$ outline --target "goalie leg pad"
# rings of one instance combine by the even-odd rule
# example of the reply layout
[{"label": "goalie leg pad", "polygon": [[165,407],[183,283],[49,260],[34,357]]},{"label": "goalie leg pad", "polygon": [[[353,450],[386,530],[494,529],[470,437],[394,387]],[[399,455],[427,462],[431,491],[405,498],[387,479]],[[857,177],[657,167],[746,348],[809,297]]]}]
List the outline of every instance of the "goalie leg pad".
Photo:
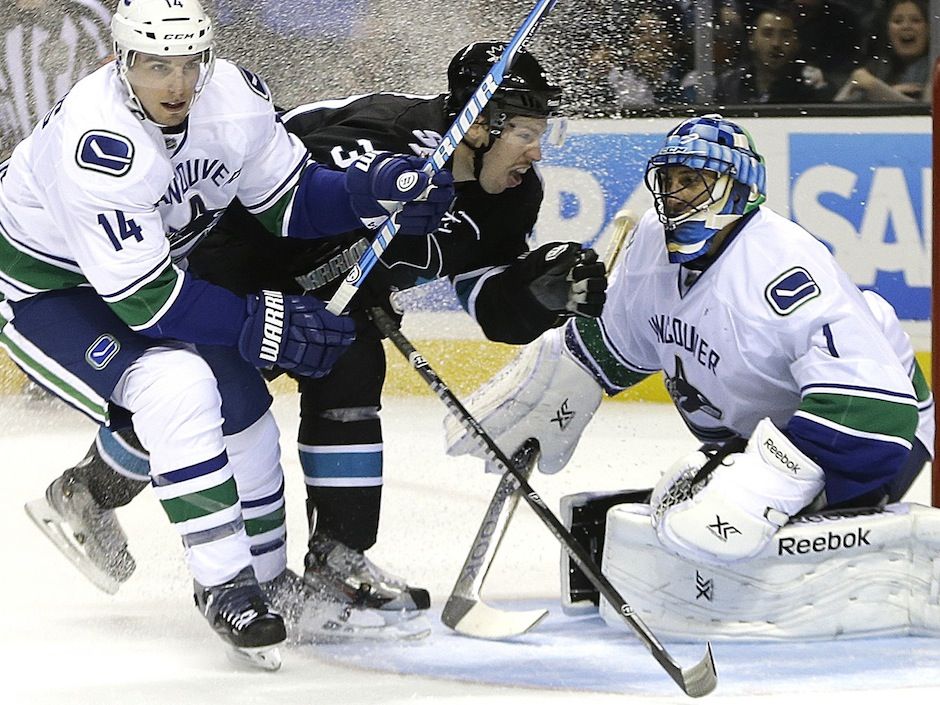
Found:
[{"label": "goalie leg pad", "polygon": [[[603,560],[605,574],[642,619],[661,638],[688,641],[704,639],[801,640],[902,635],[940,636],[940,510],[902,502],[882,509],[835,510],[802,516],[782,528],[756,558],[731,565],[717,566],[676,556],[663,548],[650,525],[649,517],[629,511],[629,506],[615,508],[608,512]],[[604,601],[599,612],[609,625],[622,629],[623,618]]]},{"label": "goalie leg pad", "polygon": [[[565,346],[562,328],[550,330],[524,348],[517,357],[468,398],[465,405],[470,414],[479,421],[498,447],[508,454],[515,452],[528,437],[537,438],[541,449],[538,467],[542,473],[556,473],[566,465],[574,451],[582,432],[600,405],[602,394],[600,385],[572,356]],[[450,415],[445,419],[448,455],[471,454],[484,459],[488,456],[483,448],[459,420]]]}]

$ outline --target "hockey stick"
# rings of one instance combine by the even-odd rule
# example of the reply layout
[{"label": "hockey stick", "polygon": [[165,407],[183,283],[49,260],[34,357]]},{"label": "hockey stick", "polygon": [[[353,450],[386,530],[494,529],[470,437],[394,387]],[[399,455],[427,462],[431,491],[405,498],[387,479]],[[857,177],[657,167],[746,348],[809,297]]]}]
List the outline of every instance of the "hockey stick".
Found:
[{"label": "hockey stick", "polygon": [[[518,502],[517,483],[511,471],[506,470],[496,489],[456,582],[442,612],[441,619],[444,624],[458,633],[479,638],[503,639],[521,635],[533,628],[547,615],[547,611],[538,610],[521,612],[501,610],[485,603],[480,596],[481,589]],[[614,228],[604,260],[609,274],[622,249],[628,234],[636,224],[635,214],[626,208],[616,212],[613,222]],[[536,457],[529,457],[526,463],[526,451],[525,446],[512,459],[528,480]],[[562,553],[563,570],[567,568],[568,555]]]},{"label": "hockey stick", "polygon": [[[467,636],[491,639],[504,639],[521,635],[533,628],[548,615],[548,610],[504,611],[487,604],[480,597],[481,588],[519,500],[518,484],[512,472],[507,470],[502,476],[456,582],[441,614],[441,621],[456,632]],[[528,480],[538,458],[538,445],[527,441],[512,458],[515,468]]]},{"label": "hockey stick", "polygon": [[702,660],[694,666],[684,669],[680,667],[593,562],[590,556],[552,512],[518,469],[495,444],[477,420],[471,415],[424,358],[405,337],[390,316],[382,308],[374,307],[369,310],[373,321],[381,332],[388,337],[432,390],[467,428],[477,440],[484,444],[489,455],[512,473],[525,500],[602,595],[622,616],[659,664],[687,695],[694,697],[704,696],[713,690],[718,682],[710,643],[706,643],[706,653]]},{"label": "hockey stick", "polygon": [[[536,5],[507,44],[499,60],[494,63],[475,92],[454,121],[435,150],[422,167],[422,171],[429,175],[443,169],[447,162],[503,81],[504,75],[522,46],[558,0],[538,0]],[[394,214],[386,220],[370,247],[359,258],[328,303],[326,309],[337,316],[343,312],[398,231],[398,226]]]}]

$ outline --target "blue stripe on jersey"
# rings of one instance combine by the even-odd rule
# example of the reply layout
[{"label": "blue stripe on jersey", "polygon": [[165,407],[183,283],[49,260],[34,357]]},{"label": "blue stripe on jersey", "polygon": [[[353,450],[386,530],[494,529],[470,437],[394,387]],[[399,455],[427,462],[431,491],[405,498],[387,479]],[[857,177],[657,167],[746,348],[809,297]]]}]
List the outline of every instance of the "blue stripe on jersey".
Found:
[{"label": "blue stripe on jersey", "polygon": [[911,450],[898,443],[851,435],[800,416],[794,416],[785,427],[786,434],[802,452],[818,463],[824,469],[827,499],[830,504],[839,503],[855,498],[888,485],[901,470]]},{"label": "blue stripe on jersey", "polygon": [[858,396],[877,396],[882,395],[886,397],[891,397],[903,402],[911,402],[916,400],[913,395],[902,392],[878,388],[855,385],[832,383],[813,383],[805,386],[801,388],[801,397],[806,397],[808,393],[815,391],[838,390],[855,391],[865,393]]},{"label": "blue stripe on jersey", "polygon": [[254,500],[248,500],[242,499],[240,503],[243,508],[252,508],[274,503],[282,499],[284,495],[284,483],[282,478],[280,486],[277,491],[266,497]]},{"label": "blue stripe on jersey", "polygon": [[278,186],[264,199],[258,203],[250,204],[246,204],[246,208],[252,212],[265,210],[273,205],[287,190],[287,184],[293,181],[298,174],[309,162],[309,155],[304,155],[301,159],[290,171]]},{"label": "blue stripe on jersey", "polygon": [[323,453],[300,450],[300,456],[301,464],[306,477],[311,479],[334,478],[380,478],[382,474],[382,461],[383,455],[381,451],[356,452],[339,452]]},{"label": "blue stripe on jersey", "polygon": [[126,293],[136,288],[140,287],[141,283],[153,278],[155,274],[167,268],[171,258],[167,257],[154,266],[153,268],[140,276],[130,283],[118,290],[100,295],[106,302],[113,302],[121,300]]},{"label": "blue stripe on jersey", "polygon": [[57,266],[64,265],[71,271],[76,272],[81,272],[81,268],[76,261],[39,250],[31,246],[19,241],[10,235],[5,229],[0,226],[0,236],[2,236],[15,248],[25,252],[44,262],[57,264]]},{"label": "blue stripe on jersey", "polygon": [[227,454],[224,450],[222,453],[211,459],[193,465],[152,477],[152,481],[155,486],[167,486],[173,484],[182,482],[207,475],[222,469],[228,462]]}]

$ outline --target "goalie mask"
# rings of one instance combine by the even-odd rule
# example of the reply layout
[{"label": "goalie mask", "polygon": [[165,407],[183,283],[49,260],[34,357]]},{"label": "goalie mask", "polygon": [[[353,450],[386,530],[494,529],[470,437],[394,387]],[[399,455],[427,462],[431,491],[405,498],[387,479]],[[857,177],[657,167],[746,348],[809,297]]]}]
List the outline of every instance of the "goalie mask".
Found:
[{"label": "goalie mask", "polygon": [[751,137],[743,128],[717,114],[710,114],[685,121],[668,133],[665,143],[647,164],[646,185],[653,195],[656,211],[665,228],[667,250],[670,263],[684,263],[697,259],[707,252],[713,236],[722,229],[758,207],[766,198],[766,175],[763,159],[758,153]]},{"label": "goalie mask", "polygon": [[119,75],[129,94],[128,105],[136,113],[158,123],[145,109],[134,88],[128,74],[141,54],[162,57],[177,57],[192,56],[199,59],[199,67],[190,107],[210,79],[214,64],[214,33],[213,24],[198,0],[119,0],[110,26]]},{"label": "goalie mask", "polygon": [[[548,119],[558,116],[561,104],[561,88],[549,82],[539,62],[526,49],[520,49],[504,76],[503,80],[484,109],[483,114],[487,121],[490,133],[495,137],[499,136],[509,119],[514,116],[522,116]],[[505,48],[505,43],[487,42],[475,42],[463,48],[452,59],[447,71],[449,92],[446,103],[449,118],[454,119],[476,91],[491,68],[500,58]]]}]

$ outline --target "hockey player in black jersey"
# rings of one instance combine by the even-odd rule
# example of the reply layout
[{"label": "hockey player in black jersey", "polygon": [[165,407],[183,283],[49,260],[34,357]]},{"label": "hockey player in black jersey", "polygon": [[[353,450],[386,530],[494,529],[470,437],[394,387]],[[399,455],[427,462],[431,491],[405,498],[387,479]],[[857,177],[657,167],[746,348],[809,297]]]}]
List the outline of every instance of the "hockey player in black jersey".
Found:
[{"label": "hockey player in black jersey", "polygon": [[[532,166],[541,158],[541,139],[560,104],[560,90],[548,81],[536,59],[524,50],[451,161],[458,197],[441,227],[425,237],[396,237],[352,304],[353,315],[369,306],[389,307],[389,293],[448,276],[461,302],[490,340],[523,345],[572,315],[599,316],[605,299],[605,271],[594,252],[575,243],[550,243],[530,252],[527,243],[543,198],[542,182]],[[344,609],[307,617],[295,640],[317,639],[319,633],[388,638],[390,623],[396,635],[413,636],[421,633],[409,617],[430,607],[429,594],[379,569],[363,553],[376,542],[382,487],[382,437],[379,411],[386,361],[378,332],[366,322],[352,347],[324,379],[297,379],[302,401],[298,449],[306,480],[311,531],[302,590],[297,576],[285,575],[272,592],[311,591]],[[301,106],[282,114],[287,131],[299,136],[316,159],[345,168],[365,152],[384,150],[428,156],[502,51],[501,44],[478,41],[455,55],[448,69],[449,93],[433,97],[381,93]],[[238,292],[267,288],[329,297],[368,243],[370,231],[362,230],[310,246],[272,238],[236,203],[189,260],[198,275]],[[135,567],[113,511],[138,493],[146,477],[146,456],[133,437],[104,431],[81,462],[52,483],[41,503],[62,515],[62,536],[74,535],[83,545],[73,548],[71,556],[115,591]],[[377,625],[355,619],[366,612],[387,618]],[[300,608],[283,605],[287,618]]]}]

